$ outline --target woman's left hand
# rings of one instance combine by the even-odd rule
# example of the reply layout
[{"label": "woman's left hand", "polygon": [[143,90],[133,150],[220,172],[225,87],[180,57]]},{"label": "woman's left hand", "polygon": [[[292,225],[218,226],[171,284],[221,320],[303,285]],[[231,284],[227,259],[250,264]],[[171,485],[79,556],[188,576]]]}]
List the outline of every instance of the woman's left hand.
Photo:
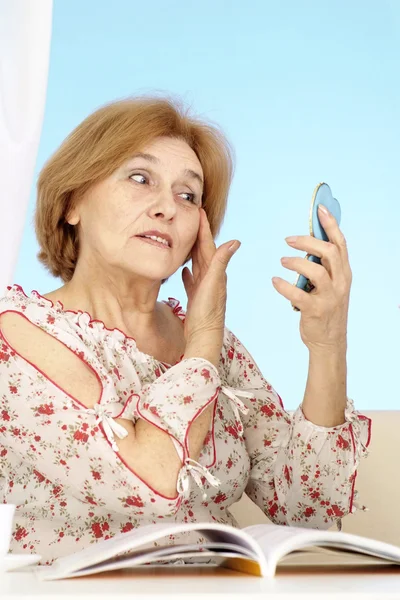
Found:
[{"label": "woman's left hand", "polygon": [[308,293],[280,278],[273,278],[273,285],[277,291],[301,311],[300,329],[301,339],[311,352],[328,349],[333,350],[339,347],[346,347],[347,341],[347,327],[349,299],[352,277],[351,269],[349,263],[346,241],[334,217],[325,208],[326,213],[319,207],[318,215],[322,225],[329,239],[329,243],[310,236],[300,236],[293,238],[286,238],[286,242],[292,247],[321,258],[321,265],[300,257],[281,258],[282,265],[289,270],[302,274],[316,287]]}]

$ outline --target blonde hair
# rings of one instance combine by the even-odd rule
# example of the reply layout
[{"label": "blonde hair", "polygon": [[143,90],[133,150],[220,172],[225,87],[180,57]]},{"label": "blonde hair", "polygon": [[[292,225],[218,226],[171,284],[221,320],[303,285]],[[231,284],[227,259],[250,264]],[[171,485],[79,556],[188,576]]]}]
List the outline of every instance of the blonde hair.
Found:
[{"label": "blonde hair", "polygon": [[227,198],[233,172],[233,153],[228,141],[216,126],[190,116],[188,111],[177,101],[164,98],[140,97],[110,103],[98,109],[77,126],[47,162],[40,173],[37,188],[37,200],[35,216],[35,229],[40,248],[38,259],[54,277],[60,277],[65,284],[72,278],[79,256],[79,241],[77,229],[66,222],[67,216],[76,203],[92,185],[108,177],[136,152],[142,149],[156,138],[164,136],[182,139],[193,149],[202,165],[204,180],[203,207],[206,211],[214,239],[219,231],[226,211]]}]

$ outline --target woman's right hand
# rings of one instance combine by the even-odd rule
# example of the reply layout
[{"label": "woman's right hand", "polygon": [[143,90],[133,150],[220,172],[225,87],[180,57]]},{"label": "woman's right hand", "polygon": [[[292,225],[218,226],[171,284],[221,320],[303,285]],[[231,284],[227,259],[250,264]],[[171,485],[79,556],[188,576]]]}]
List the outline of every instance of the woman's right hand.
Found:
[{"label": "woman's right hand", "polygon": [[203,356],[217,367],[223,342],[227,291],[227,282],[226,269],[232,256],[240,246],[240,242],[236,240],[229,241],[216,248],[205,211],[201,207],[200,212],[200,225],[197,239],[191,253],[193,274],[186,266],[181,274],[188,299],[186,318],[184,324],[184,330],[186,342],[185,358],[196,356]]}]

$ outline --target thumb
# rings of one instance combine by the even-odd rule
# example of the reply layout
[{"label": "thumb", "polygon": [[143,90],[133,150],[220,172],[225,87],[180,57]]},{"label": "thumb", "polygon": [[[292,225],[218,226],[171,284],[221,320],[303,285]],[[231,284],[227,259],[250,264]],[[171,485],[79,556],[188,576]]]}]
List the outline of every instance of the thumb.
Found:
[{"label": "thumb", "polygon": [[218,248],[214,255],[210,265],[219,270],[225,270],[227,267],[232,257],[242,244],[237,240],[231,241],[223,244]]}]

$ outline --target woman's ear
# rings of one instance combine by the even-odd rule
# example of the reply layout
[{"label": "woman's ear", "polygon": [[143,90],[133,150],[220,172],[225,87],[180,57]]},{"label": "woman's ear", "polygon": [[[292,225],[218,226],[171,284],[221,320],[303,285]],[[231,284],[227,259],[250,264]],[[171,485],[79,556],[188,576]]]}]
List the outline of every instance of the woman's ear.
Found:
[{"label": "woman's ear", "polygon": [[73,210],[69,212],[66,218],[66,222],[72,226],[74,226],[78,224],[80,220],[80,218],[76,210]]}]

